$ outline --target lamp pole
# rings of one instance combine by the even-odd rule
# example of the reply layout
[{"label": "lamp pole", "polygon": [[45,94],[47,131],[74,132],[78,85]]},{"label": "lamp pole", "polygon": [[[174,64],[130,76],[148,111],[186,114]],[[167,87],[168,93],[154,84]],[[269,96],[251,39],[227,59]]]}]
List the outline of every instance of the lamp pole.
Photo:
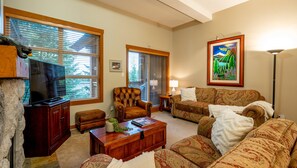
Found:
[{"label": "lamp pole", "polygon": [[284,50],[282,49],[279,49],[275,50],[269,50],[267,51],[274,55],[274,57],[273,62],[274,60],[273,69],[273,86],[272,101],[272,107],[275,111],[275,85],[276,79],[275,81],[276,75],[276,58],[277,54],[278,54]]},{"label": "lamp pole", "polygon": [[273,70],[273,88],[272,103],[272,107],[275,111],[275,83],[276,69],[276,55],[278,54],[274,53],[274,55],[273,53],[274,57],[273,61],[274,59]]}]

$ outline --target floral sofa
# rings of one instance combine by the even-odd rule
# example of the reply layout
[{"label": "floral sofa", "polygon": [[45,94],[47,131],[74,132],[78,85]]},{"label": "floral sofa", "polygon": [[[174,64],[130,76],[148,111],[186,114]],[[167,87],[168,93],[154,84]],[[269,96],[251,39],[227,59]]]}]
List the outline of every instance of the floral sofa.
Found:
[{"label": "floral sofa", "polygon": [[[296,143],[297,133],[297,125],[293,121],[284,119],[271,119],[266,122],[257,128],[249,132],[246,137],[222,156],[210,139],[211,137],[211,129],[215,119],[208,117],[203,117],[199,123],[198,134],[184,139],[172,145],[170,149],[163,149],[155,152],[154,159],[155,157],[155,164],[156,168],[169,168],[167,167],[176,168],[180,167],[189,168],[203,167],[214,168],[218,168],[225,167],[236,168],[240,167],[245,168],[251,167],[256,168],[270,168],[274,167],[279,168],[289,167],[293,168],[297,168],[297,147]],[[112,159],[111,157],[103,154],[99,154],[91,157],[84,162],[81,166],[83,168],[104,168],[108,166]]]},{"label": "floral sofa", "polygon": [[[204,88],[200,88],[196,87],[196,97],[197,101],[192,101],[188,100],[184,101],[181,101],[181,95],[175,95],[171,97],[172,103],[172,107],[171,114],[176,117],[196,122],[198,123],[200,119],[204,116],[209,116],[209,112],[208,105],[211,104],[222,105],[241,106],[245,106],[255,101],[262,100],[266,100],[258,91],[254,90],[230,90],[226,89]],[[255,126],[259,125],[265,122],[265,111],[260,107],[255,105],[251,105],[244,109],[243,115],[254,118]]]}]

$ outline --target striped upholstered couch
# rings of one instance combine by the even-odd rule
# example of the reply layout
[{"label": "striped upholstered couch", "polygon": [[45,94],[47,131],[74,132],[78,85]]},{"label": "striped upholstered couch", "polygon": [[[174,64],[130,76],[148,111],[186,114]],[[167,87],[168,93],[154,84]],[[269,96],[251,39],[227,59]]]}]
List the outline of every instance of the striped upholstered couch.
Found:
[{"label": "striped upholstered couch", "polygon": [[[192,101],[188,100],[184,101],[181,101],[181,95],[175,95],[171,97],[172,103],[172,107],[171,114],[176,117],[196,122],[198,123],[200,119],[204,116],[208,116],[209,112],[208,105],[210,104],[221,105],[242,106],[246,106],[251,103],[260,100],[266,100],[258,91],[254,90],[230,90],[226,89],[204,88],[200,88],[196,87],[196,97],[197,101]],[[265,122],[265,111],[261,107],[253,105],[248,107],[243,111],[243,115],[253,118],[256,126],[261,124]]]},{"label": "striped upholstered couch", "polygon": [[[246,168],[283,168],[288,167],[293,168],[297,168],[297,146],[296,142],[297,136],[297,125],[293,121],[284,119],[271,119],[252,131],[248,133],[246,137],[222,156],[211,140],[211,134],[212,126],[215,120],[214,118],[207,117],[203,117],[199,123],[198,134],[184,139],[172,145],[170,149],[163,149],[156,151],[154,156],[155,160],[155,167],[158,168],[206,168],[204,167],[213,168],[239,168],[237,167]],[[111,157],[103,154],[99,154],[91,157],[84,162],[81,167],[84,168],[105,168],[108,166],[112,159]]]}]

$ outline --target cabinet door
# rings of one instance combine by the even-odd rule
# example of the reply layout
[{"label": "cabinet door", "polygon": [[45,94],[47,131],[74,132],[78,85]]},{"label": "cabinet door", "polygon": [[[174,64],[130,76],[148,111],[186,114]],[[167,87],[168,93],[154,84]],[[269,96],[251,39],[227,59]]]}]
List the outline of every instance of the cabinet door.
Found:
[{"label": "cabinet door", "polygon": [[70,104],[68,101],[67,103],[63,103],[61,106],[61,127],[62,135],[67,134],[65,133],[69,132],[70,128]]},{"label": "cabinet door", "polygon": [[59,104],[58,106],[52,107],[50,110],[50,139],[51,145],[52,145],[60,139],[61,135],[61,120],[60,122],[61,116],[61,107]]}]

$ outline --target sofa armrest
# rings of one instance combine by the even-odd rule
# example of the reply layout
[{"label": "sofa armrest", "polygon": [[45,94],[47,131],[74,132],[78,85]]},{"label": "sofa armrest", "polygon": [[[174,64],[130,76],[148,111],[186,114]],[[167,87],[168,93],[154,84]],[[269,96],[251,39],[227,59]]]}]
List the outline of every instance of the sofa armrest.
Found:
[{"label": "sofa armrest", "polygon": [[174,95],[169,98],[172,100],[172,104],[176,103],[177,102],[181,101],[181,95],[180,94],[178,95]]},{"label": "sofa armrest", "polygon": [[176,103],[181,101],[181,95],[180,94],[178,95],[173,95],[170,97],[171,105],[171,112],[172,116],[176,116],[176,109],[175,108],[176,104],[175,106]]},{"label": "sofa armrest", "polygon": [[215,123],[215,118],[210,117],[206,116],[205,116],[201,118],[199,122],[197,133],[199,135],[205,136],[206,137],[210,139],[211,137],[211,132],[214,121]]},{"label": "sofa armrest", "polygon": [[81,168],[104,168],[108,167],[108,166],[111,162],[112,161],[112,157],[109,156],[105,154],[96,154],[98,155],[94,155],[86,160],[81,164]]},{"label": "sofa armrest", "polygon": [[250,117],[254,119],[254,126],[257,127],[264,123],[265,121],[265,111],[262,107],[255,105],[251,105],[247,107],[243,110],[243,111],[242,115],[245,116]]},{"label": "sofa armrest", "polygon": [[147,111],[147,116],[150,117],[151,115],[151,111],[152,103],[151,102],[147,102],[140,100],[138,100],[137,103],[138,106],[141,107]]},{"label": "sofa armrest", "polygon": [[117,121],[122,122],[124,121],[125,109],[124,105],[122,103],[114,101],[116,102],[114,102],[115,112],[115,117],[119,120]]}]

